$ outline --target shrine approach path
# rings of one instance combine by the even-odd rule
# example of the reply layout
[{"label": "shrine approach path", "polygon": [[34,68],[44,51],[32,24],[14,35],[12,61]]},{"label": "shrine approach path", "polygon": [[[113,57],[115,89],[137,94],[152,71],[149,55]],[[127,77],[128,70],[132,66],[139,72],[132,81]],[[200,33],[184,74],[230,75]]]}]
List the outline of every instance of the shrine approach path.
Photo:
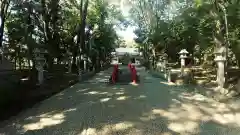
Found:
[{"label": "shrine approach path", "polygon": [[217,102],[211,99],[195,93],[185,87],[172,84],[165,81],[159,78],[155,78],[142,68],[138,68],[141,82],[138,86],[127,84],[107,85],[106,82],[113,69],[109,69],[101,72],[91,79],[87,81],[76,84],[67,89],[23,112],[0,126],[0,135],[84,135],[240,135],[240,119],[239,106],[229,105]]}]

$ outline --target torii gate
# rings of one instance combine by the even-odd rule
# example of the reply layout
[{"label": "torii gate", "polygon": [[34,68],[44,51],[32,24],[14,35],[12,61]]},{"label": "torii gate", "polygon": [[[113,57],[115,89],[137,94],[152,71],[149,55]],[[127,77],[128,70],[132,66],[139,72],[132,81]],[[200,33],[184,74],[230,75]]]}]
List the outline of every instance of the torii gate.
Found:
[{"label": "torii gate", "polygon": [[119,63],[121,58],[123,58],[127,56],[125,55],[129,55],[130,59],[132,57],[135,59],[141,59],[141,54],[138,50],[137,48],[117,48],[114,50],[116,51],[111,53],[113,57],[114,60],[115,58],[115,62],[116,60],[118,64]]}]

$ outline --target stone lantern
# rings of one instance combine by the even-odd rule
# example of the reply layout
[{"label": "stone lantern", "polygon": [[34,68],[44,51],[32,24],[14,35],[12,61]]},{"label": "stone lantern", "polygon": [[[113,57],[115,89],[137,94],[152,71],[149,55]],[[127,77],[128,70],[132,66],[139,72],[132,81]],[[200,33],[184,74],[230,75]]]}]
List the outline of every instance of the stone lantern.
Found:
[{"label": "stone lantern", "polygon": [[189,52],[185,49],[183,49],[179,52],[181,64],[181,75],[185,74],[184,73],[185,62],[187,57],[189,57],[187,55]]},{"label": "stone lantern", "polygon": [[216,62],[217,66],[217,77],[216,81],[218,85],[218,89],[222,89],[224,88],[225,80],[225,70],[224,72],[226,58],[225,53],[226,55],[226,49],[225,47],[221,47],[216,51],[215,52],[215,57],[214,61]]},{"label": "stone lantern", "polygon": [[42,49],[37,48],[32,52],[34,52],[36,67],[36,68],[38,72],[38,84],[41,85],[43,83],[44,79],[43,73],[44,69],[45,68],[43,68],[46,63],[46,58],[45,60],[44,56],[47,52],[46,50],[42,50]]}]

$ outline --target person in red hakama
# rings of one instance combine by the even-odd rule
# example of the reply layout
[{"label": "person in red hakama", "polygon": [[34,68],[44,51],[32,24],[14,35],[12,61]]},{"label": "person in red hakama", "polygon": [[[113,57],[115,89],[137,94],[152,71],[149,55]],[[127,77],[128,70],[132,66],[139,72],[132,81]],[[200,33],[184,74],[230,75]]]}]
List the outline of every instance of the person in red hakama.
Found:
[{"label": "person in red hakama", "polygon": [[119,80],[118,79],[119,72],[119,68],[118,63],[116,66],[115,64],[116,71],[116,75],[115,73],[116,79],[115,81]]},{"label": "person in red hakama", "polygon": [[132,71],[131,69],[132,74],[131,72],[132,77],[132,81],[133,83],[137,83],[137,79],[136,81],[137,77],[137,73],[136,69],[134,65],[132,65],[131,67]]},{"label": "person in red hakama", "polygon": [[112,75],[112,82],[115,83],[116,83],[117,76],[118,70],[118,65],[114,65]]}]

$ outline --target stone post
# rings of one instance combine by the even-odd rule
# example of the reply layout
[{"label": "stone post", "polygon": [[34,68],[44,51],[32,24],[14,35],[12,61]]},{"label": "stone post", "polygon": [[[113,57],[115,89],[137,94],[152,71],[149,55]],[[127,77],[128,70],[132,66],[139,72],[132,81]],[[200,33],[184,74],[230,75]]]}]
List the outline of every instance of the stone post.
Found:
[{"label": "stone post", "polygon": [[187,57],[188,52],[189,53],[186,49],[182,49],[179,53],[180,57],[181,67],[181,76],[183,76],[184,72],[185,65],[185,61]]},{"label": "stone post", "polygon": [[43,71],[43,67],[42,66],[38,68],[38,81],[40,85],[42,84],[44,80]]},{"label": "stone post", "polygon": [[163,59],[164,58],[160,57],[159,62],[160,72],[162,72],[164,71],[163,68],[164,70],[163,65]]},{"label": "stone post", "polygon": [[37,48],[34,50],[34,52],[36,63],[36,68],[38,72],[38,84],[41,85],[43,83],[44,79],[43,73],[44,69],[45,68],[43,68],[46,63],[46,61],[44,57],[44,54],[48,52],[44,51],[43,51]]},{"label": "stone post", "polygon": [[215,59],[214,59],[217,65],[217,77],[216,81],[218,85],[217,89],[219,90],[223,90],[224,89],[225,81],[225,65],[226,57],[224,55],[224,48],[220,48],[219,50],[215,52]]},{"label": "stone post", "polygon": [[171,67],[168,67],[168,79],[167,77],[169,84],[171,81]]},{"label": "stone post", "polygon": [[83,59],[83,65],[84,63],[83,67],[84,65],[83,71],[86,71],[87,69],[87,57],[84,55],[82,55],[81,58],[82,61]]},{"label": "stone post", "polygon": [[84,57],[84,71],[87,71],[87,59],[88,58]]},{"label": "stone post", "polygon": [[72,71],[72,56],[71,52],[68,51],[67,53],[68,55],[68,72],[71,73]]},{"label": "stone post", "polygon": [[167,59],[168,55],[165,53],[164,52],[163,59],[163,69],[165,78],[167,78],[167,73],[168,75],[167,70],[167,63],[168,63]]},{"label": "stone post", "polygon": [[159,60],[157,63],[157,71],[160,71],[161,73],[162,66],[161,68],[162,64]]}]

